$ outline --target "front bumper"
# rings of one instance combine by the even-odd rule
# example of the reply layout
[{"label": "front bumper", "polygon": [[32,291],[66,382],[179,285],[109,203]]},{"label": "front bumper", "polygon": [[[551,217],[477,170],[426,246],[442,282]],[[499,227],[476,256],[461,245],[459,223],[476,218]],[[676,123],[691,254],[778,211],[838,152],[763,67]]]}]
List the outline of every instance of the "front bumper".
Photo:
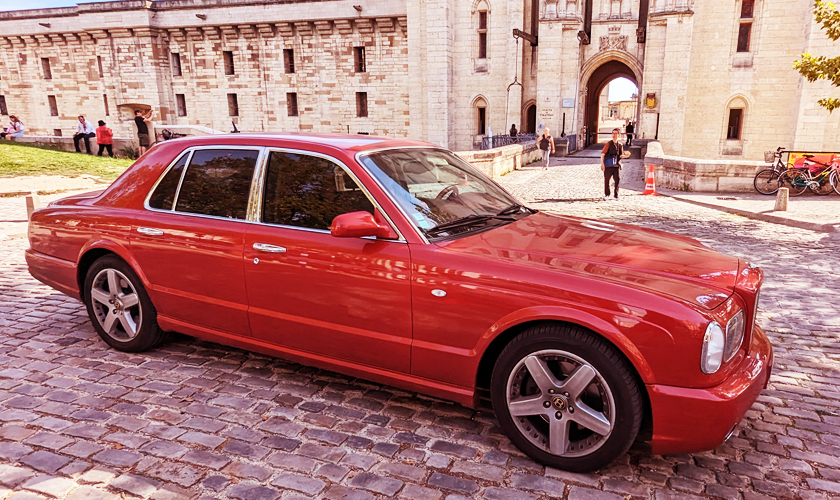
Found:
[{"label": "front bumper", "polygon": [[657,454],[673,454],[703,451],[713,449],[720,445],[732,429],[737,425],[768,383],[773,362],[772,347],[762,328],[755,326],[751,336],[750,348],[740,367],[724,382],[712,388],[694,389],[660,385],[647,385],[652,410],[653,434],[650,451]]}]

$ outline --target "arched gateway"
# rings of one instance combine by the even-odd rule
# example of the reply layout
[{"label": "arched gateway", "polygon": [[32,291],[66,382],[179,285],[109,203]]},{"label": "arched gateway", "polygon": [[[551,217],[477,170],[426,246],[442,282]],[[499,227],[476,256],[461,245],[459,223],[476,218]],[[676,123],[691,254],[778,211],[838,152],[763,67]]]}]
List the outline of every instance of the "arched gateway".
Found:
[{"label": "arched gateway", "polygon": [[[602,56],[585,64],[581,72],[581,86],[582,90],[581,101],[582,122],[586,128],[586,137],[582,138],[585,146],[607,140],[607,136],[598,137],[599,98],[606,85],[616,78],[623,77],[633,82],[637,88],[641,89],[641,69],[639,65],[622,57],[610,57],[607,53]],[[635,68],[627,64],[632,64]]]}]

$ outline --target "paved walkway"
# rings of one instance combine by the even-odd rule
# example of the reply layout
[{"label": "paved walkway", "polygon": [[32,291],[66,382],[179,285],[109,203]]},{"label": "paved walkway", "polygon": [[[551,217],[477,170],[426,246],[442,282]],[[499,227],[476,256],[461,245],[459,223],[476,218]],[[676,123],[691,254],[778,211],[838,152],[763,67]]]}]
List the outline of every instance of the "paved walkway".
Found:
[{"label": "paved walkway", "polygon": [[[73,500],[122,498],[275,500],[279,498],[457,500],[467,498],[542,500],[698,500],[702,498],[827,500],[840,497],[840,283],[837,264],[840,244],[824,233],[753,220],[662,196],[646,197],[627,189],[619,201],[602,201],[598,166],[566,159],[544,172],[531,167],[506,175],[501,182],[516,195],[539,209],[645,226],[694,237],[722,251],[759,263],[767,273],[759,317],[775,345],[776,363],[771,382],[729,440],[712,452],[660,457],[635,448],[609,468],[594,474],[572,474],[542,466],[524,457],[500,432],[492,415],[412,393],[178,335],[150,353],[126,354],[109,349],[93,332],[82,304],[36,282],[28,275],[23,257],[25,238],[0,242],[0,499],[68,498]],[[641,168],[629,164],[624,176],[634,178]],[[640,181],[629,178],[627,185],[639,187]]]}]

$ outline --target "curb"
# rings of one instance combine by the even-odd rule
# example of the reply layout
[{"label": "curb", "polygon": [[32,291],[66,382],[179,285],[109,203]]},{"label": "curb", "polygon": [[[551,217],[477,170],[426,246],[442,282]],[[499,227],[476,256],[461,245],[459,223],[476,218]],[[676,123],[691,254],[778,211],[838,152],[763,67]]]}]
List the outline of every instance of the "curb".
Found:
[{"label": "curb", "polygon": [[763,213],[759,213],[746,210],[729,207],[683,198],[678,195],[657,191],[658,195],[666,196],[673,199],[695,205],[706,207],[752,219],[819,232],[832,233],[840,233],[840,224],[818,223],[803,221],[775,215]]}]

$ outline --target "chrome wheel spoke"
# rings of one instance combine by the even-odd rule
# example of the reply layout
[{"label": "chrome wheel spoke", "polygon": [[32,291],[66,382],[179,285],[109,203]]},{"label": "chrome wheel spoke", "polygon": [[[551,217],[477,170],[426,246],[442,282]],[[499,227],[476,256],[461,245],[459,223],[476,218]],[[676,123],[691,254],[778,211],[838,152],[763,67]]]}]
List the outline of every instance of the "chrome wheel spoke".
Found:
[{"label": "chrome wheel spoke", "polygon": [[97,302],[103,304],[105,308],[110,308],[109,300],[111,300],[110,295],[106,292],[97,288],[93,288],[91,291],[91,298]]},{"label": "chrome wheel spoke", "polygon": [[122,302],[124,308],[127,309],[136,305],[139,303],[139,299],[137,293],[130,293],[132,294],[123,295],[119,297]]},{"label": "chrome wheel spoke", "polygon": [[111,335],[120,316],[112,311],[108,311],[107,315],[102,322],[102,326],[105,331]]},{"label": "chrome wheel spoke", "polygon": [[119,278],[116,274],[115,270],[111,269],[108,269],[107,274],[107,279],[109,288],[111,294],[115,296],[120,294],[121,290],[119,286]]},{"label": "chrome wheel spoke", "polygon": [[534,381],[543,393],[547,392],[551,389],[557,389],[559,382],[549,369],[545,362],[536,356],[532,355],[526,358],[525,365]]},{"label": "chrome wheel spoke", "polygon": [[593,409],[582,402],[578,402],[575,406],[577,411],[571,415],[571,419],[580,425],[602,436],[607,436],[613,428],[604,414]]},{"label": "chrome wheel spoke", "polygon": [[544,397],[540,394],[529,397],[527,397],[510,402],[508,406],[512,416],[524,416],[541,415],[546,413],[546,409],[543,405]]},{"label": "chrome wheel spoke", "polygon": [[129,338],[135,337],[137,332],[137,326],[133,319],[128,313],[123,313],[119,315],[119,320]]},{"label": "chrome wheel spoke", "polygon": [[581,365],[566,379],[560,388],[560,390],[568,393],[570,398],[576,399],[592,381],[595,377],[596,373],[594,369],[588,365]]},{"label": "chrome wheel spoke", "polygon": [[560,456],[565,454],[568,448],[569,436],[569,431],[570,421],[567,419],[551,419],[549,426],[549,448],[552,454]]}]

